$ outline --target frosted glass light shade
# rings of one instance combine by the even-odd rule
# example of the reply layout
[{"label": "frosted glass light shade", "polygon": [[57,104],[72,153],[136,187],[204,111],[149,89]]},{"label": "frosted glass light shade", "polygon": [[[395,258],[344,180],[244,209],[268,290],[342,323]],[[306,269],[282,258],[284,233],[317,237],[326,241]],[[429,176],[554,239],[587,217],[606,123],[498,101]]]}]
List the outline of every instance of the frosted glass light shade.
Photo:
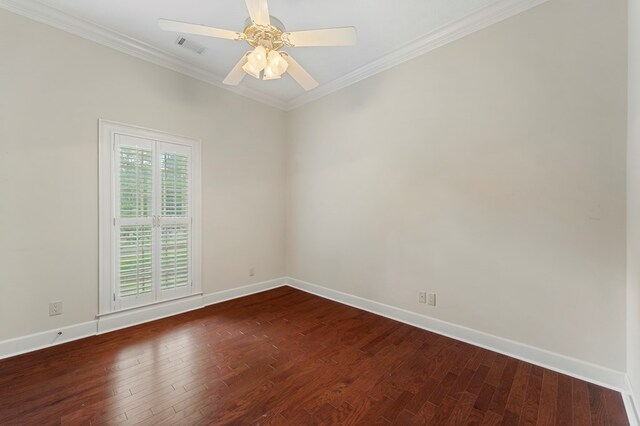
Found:
[{"label": "frosted glass light shade", "polygon": [[281,76],[281,74],[277,74],[277,72],[273,69],[271,65],[266,65],[268,66],[264,69],[264,73],[263,80],[270,80],[279,79]]},{"label": "frosted glass light shade", "polygon": [[273,70],[275,74],[281,75],[286,71],[288,67],[288,63],[283,59],[279,52],[273,50],[268,53],[268,66]]},{"label": "frosted glass light shade", "polygon": [[247,63],[242,67],[245,72],[255,78],[260,79],[260,74],[263,69],[267,66],[267,53],[266,49],[262,46],[257,46],[254,51],[250,53],[247,57]]},{"label": "frosted glass light shade", "polygon": [[246,72],[246,73],[257,79],[260,79],[260,73],[261,71],[255,68],[248,62],[241,68]]},{"label": "frosted glass light shade", "polygon": [[267,53],[266,49],[262,46],[258,46],[248,57],[248,63],[255,69],[259,71],[263,70],[267,65]]}]

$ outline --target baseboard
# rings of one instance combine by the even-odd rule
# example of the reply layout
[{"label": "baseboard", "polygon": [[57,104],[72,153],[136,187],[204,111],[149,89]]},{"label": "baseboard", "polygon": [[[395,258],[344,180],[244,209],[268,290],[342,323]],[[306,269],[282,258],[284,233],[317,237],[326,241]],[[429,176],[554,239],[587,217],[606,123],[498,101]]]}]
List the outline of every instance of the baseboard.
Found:
[{"label": "baseboard", "polygon": [[640,426],[640,402],[638,398],[639,395],[636,392],[627,375],[626,380],[628,392],[622,394],[623,399],[625,407],[629,420],[631,426]]},{"label": "baseboard", "polygon": [[103,315],[97,320],[97,334],[102,334],[171,316],[182,313],[201,308],[203,307],[203,295],[196,295],[179,299],[114,313]]},{"label": "baseboard", "polygon": [[98,334],[109,332],[190,311],[202,308],[202,307],[249,295],[282,286],[286,284],[286,278],[279,278],[203,295],[188,297],[164,303],[156,304],[126,311],[118,313],[108,314],[99,318],[98,322]]},{"label": "baseboard", "polygon": [[577,359],[472,329],[360,297],[348,294],[293,278],[288,278],[288,285],[297,289],[383,316],[389,318],[481,347],[549,369],[621,392],[627,392],[627,381],[624,373]]},{"label": "baseboard", "polygon": [[206,306],[214,304],[260,292],[283,286],[287,284],[288,278],[280,278],[271,280],[245,286],[208,294],[203,297],[204,306]]},{"label": "baseboard", "polygon": [[205,306],[214,304],[282,286],[287,282],[287,278],[280,278],[208,294],[188,297],[155,305],[146,306],[125,311],[101,316],[96,320],[6,340],[0,342],[0,359],[6,358],[30,352],[98,334],[106,333],[201,308]]},{"label": "baseboard", "polygon": [[46,348],[52,346],[88,337],[96,334],[97,326],[97,321],[91,321],[83,323],[77,324],[56,329],[32,334],[16,338],[0,341],[0,359],[6,358]]}]

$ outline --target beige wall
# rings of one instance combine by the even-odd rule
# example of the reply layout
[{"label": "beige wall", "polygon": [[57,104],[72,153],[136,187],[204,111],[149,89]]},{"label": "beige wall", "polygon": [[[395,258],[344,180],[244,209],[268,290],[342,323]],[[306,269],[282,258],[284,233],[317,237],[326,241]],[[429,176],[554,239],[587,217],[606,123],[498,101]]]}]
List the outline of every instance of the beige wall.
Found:
[{"label": "beige wall", "polygon": [[[284,268],[285,113],[49,27],[4,11],[0,11],[0,250],[0,340],[92,320],[98,311],[98,118],[108,119],[202,139],[203,263],[203,291],[207,293],[283,276]],[[63,300],[64,315],[48,317],[48,303],[52,300]],[[249,277],[248,268],[256,267],[256,276]]]},{"label": "beige wall", "polygon": [[[289,148],[288,273],[292,277],[427,315],[625,372],[625,260],[626,0],[554,0],[291,112],[289,119]],[[418,304],[418,291],[437,292],[438,306],[433,308]]]},{"label": "beige wall", "polygon": [[[628,274],[627,291],[627,371],[635,396],[636,405],[640,403],[640,0],[629,0],[629,89],[628,132],[628,150],[627,154],[628,176],[627,186],[628,200],[627,221],[628,227],[627,242],[628,246],[627,261]],[[636,407],[640,411],[640,405]]]}]

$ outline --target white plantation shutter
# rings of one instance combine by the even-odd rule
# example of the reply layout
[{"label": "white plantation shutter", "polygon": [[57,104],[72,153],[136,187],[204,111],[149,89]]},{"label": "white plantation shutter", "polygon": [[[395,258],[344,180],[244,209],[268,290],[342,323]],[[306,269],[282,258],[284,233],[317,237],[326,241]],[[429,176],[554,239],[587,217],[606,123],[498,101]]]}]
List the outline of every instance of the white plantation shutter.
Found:
[{"label": "white plantation shutter", "polygon": [[161,164],[161,215],[165,217],[186,217],[189,213],[189,202],[189,166],[188,168],[189,159],[187,155],[168,152],[163,152],[160,154]]},{"label": "white plantation shutter", "polygon": [[128,308],[188,295],[192,293],[192,147],[184,145],[162,142],[146,138],[116,134],[114,138],[114,208],[114,271],[113,310]]},{"label": "white plantation shutter", "polygon": [[152,227],[149,225],[120,226],[119,263],[119,296],[123,298],[151,293],[153,289],[153,269],[152,248],[153,242]]},{"label": "white plantation shutter", "polygon": [[[153,152],[149,143],[142,143],[143,147],[137,145],[138,141],[119,136],[118,140],[119,152],[119,172],[120,206],[119,210],[121,221],[119,240],[119,293],[120,297],[138,296],[152,292],[152,227],[150,222],[145,224],[135,224],[139,219],[152,218],[152,180],[153,176],[152,161]],[[132,145],[127,147],[126,142]]]},{"label": "white plantation shutter", "polygon": [[153,253],[154,237],[153,220],[154,158],[155,142],[147,139],[121,135],[115,137],[116,165],[116,214],[115,219],[116,255],[115,270],[116,286],[114,295],[119,309],[152,302],[155,298],[154,291],[154,264]]},{"label": "white plantation shutter", "polygon": [[[119,165],[120,217],[126,218],[149,217],[152,215],[152,183],[153,175],[152,160],[153,152],[147,141],[118,136],[119,148]],[[136,146],[129,146],[125,145],[127,142],[131,144],[142,144],[148,148],[146,149]]]},{"label": "white plantation shutter", "polygon": [[163,298],[181,296],[189,293],[191,283],[191,243],[191,239],[190,166],[191,148],[163,143],[158,144],[160,167],[160,207],[160,290]]},{"label": "white plantation shutter", "polygon": [[175,290],[189,285],[190,278],[189,269],[189,232],[188,225],[163,225],[161,233],[161,290]]}]

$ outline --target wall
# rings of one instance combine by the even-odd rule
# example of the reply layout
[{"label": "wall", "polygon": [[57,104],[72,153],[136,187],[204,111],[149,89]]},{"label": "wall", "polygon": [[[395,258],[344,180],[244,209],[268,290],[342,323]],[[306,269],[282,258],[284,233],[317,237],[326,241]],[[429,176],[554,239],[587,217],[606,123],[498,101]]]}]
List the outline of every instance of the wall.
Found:
[{"label": "wall", "polygon": [[[289,113],[288,273],[292,277],[625,372],[625,261],[626,1],[554,0]],[[418,291],[437,292],[437,308],[418,304]]]},{"label": "wall", "polygon": [[636,408],[640,411],[640,364],[640,0],[629,0],[629,91],[628,110],[627,193],[628,197],[627,214],[627,243],[628,247],[627,258],[628,277],[627,286],[627,356],[628,361],[627,370],[632,389],[635,393]]},{"label": "wall", "polygon": [[[92,320],[98,311],[98,119],[102,118],[202,139],[203,265],[203,291],[207,293],[284,276],[285,113],[63,32],[4,11],[0,11],[0,51],[3,55],[0,70],[0,276],[0,340]],[[63,300],[64,315],[48,317],[48,301]],[[257,274],[249,278],[248,268],[254,266]]]}]

